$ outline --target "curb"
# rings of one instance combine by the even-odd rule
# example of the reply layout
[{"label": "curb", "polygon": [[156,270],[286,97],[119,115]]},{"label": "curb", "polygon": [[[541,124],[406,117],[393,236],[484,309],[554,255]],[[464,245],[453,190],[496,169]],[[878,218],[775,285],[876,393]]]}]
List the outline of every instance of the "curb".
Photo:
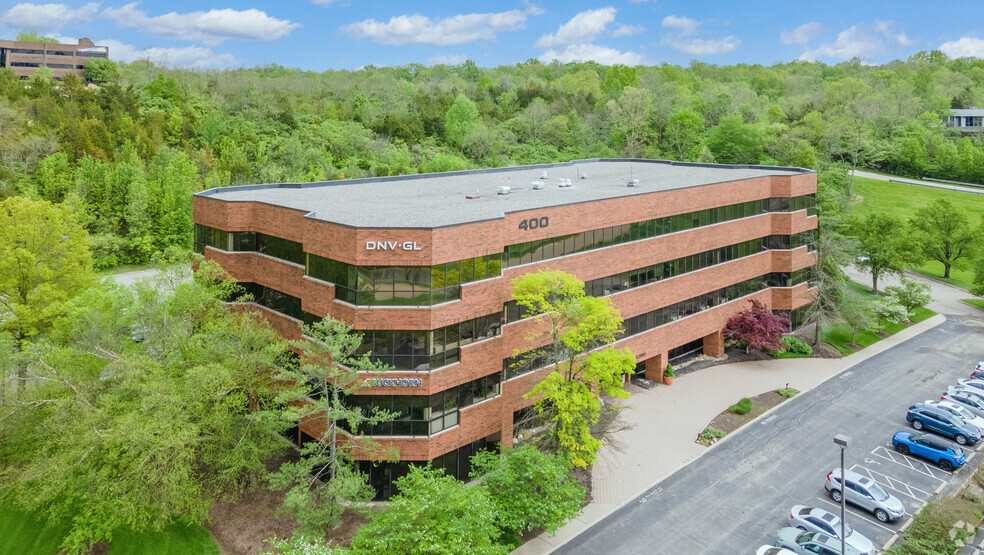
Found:
[{"label": "curb", "polygon": [[914,271],[910,269],[905,269],[903,273],[908,275],[908,276],[926,280],[931,281],[938,284],[949,287],[965,293],[970,294],[968,290],[963,288],[944,281],[940,279],[922,274]]},{"label": "curb", "polygon": [[980,310],[984,311],[984,308],[979,307],[970,303],[966,302],[966,300],[961,299],[958,301],[965,305]]},{"label": "curb", "polygon": [[[781,407],[787,405],[785,401],[766,411],[754,419],[747,422],[736,430],[710,446],[697,456],[681,464],[656,482],[644,488],[624,501],[614,505],[612,509],[590,522],[578,533],[556,545],[550,546],[549,550],[541,552],[547,554],[552,553],[564,546],[587,530],[629,504],[636,501],[648,492],[673,476],[684,468],[701,458],[718,446],[724,443],[750,425],[760,420]],[[843,358],[859,357],[818,383],[813,387],[802,391],[787,402],[794,401],[805,393],[819,387],[828,381],[840,375],[856,365],[920,334],[930,330],[940,325],[946,321],[946,317],[941,314],[936,315],[901,331],[891,337],[896,337],[911,332],[896,342],[880,349],[875,348],[886,340],[880,341],[858,352]],[[915,327],[920,329],[912,331]]]}]

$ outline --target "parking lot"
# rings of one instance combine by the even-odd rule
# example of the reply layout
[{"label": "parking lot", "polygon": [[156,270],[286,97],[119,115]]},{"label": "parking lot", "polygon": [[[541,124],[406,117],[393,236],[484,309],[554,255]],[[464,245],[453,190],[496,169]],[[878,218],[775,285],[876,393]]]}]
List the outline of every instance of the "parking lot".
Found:
[{"label": "parking lot", "polygon": [[[848,522],[881,549],[890,544],[908,527],[913,515],[929,501],[953,493],[984,459],[984,442],[967,449],[968,462],[956,472],[946,473],[933,464],[894,452],[890,438],[899,430],[913,430],[904,419],[909,405],[938,397],[959,378],[966,378],[982,355],[981,338],[984,322],[979,318],[950,318],[947,322],[896,347],[871,358],[780,407],[769,416],[738,431],[735,436],[633,500],[561,547],[558,553],[753,553],[759,545],[775,543],[777,531],[788,523],[790,508],[797,504],[817,506],[839,515],[840,509],[823,487],[827,473],[839,467],[840,453],[832,438],[839,433],[852,437],[846,452],[846,468],[872,478],[904,503],[907,514],[897,522],[881,524],[870,513],[848,505]],[[658,440],[659,430],[653,430],[654,440]]]}]

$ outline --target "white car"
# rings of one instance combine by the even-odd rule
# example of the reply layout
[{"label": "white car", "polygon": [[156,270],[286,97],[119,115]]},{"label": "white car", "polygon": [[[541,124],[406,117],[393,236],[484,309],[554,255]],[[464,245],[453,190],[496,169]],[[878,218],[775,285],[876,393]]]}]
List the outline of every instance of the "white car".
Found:
[{"label": "white car", "polygon": [[959,385],[957,386],[949,386],[947,390],[947,394],[960,393],[964,395],[980,399],[984,402],[984,390],[973,387]]},{"label": "white car", "polygon": [[972,379],[964,378],[957,381],[958,386],[965,387],[969,387],[978,389],[984,392],[984,379]]},{"label": "white car", "polygon": [[[841,523],[840,518],[832,513],[820,508],[807,507],[802,505],[796,505],[791,508],[789,525],[805,531],[818,532],[829,535],[836,540],[840,541]],[[860,554],[871,555],[875,554],[875,548],[871,540],[852,528],[849,524],[845,523],[845,544],[854,547]]]},{"label": "white car", "polygon": [[984,417],[971,410],[966,406],[956,402],[945,400],[937,401],[927,400],[924,404],[929,405],[961,418],[964,422],[975,426],[984,430]]},{"label": "white car", "polygon": [[756,550],[756,555],[788,555],[790,554],[795,555],[795,552],[789,550],[784,548],[770,545],[763,545]]}]

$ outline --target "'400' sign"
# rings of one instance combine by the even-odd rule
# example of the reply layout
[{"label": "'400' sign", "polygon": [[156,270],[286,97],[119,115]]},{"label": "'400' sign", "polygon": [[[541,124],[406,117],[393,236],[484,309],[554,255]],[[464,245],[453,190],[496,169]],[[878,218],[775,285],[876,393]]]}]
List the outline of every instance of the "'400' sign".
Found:
[{"label": "'400' sign", "polygon": [[422,380],[413,378],[384,378],[380,379],[365,379],[364,384],[365,387],[417,387],[422,386]]}]

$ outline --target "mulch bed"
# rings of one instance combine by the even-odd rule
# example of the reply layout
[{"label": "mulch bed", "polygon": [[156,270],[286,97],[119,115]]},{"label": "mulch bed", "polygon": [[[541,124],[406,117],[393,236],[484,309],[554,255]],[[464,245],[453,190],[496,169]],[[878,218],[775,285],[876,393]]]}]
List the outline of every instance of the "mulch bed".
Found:
[{"label": "mulch bed", "polygon": [[[708,426],[730,433],[736,430],[746,423],[750,421],[772,408],[789,399],[773,390],[756,396],[752,398],[752,409],[748,414],[742,415],[734,414],[726,410],[721,413],[710,422]],[[734,400],[737,404],[738,399]]]},{"label": "mulch bed", "polygon": [[[287,515],[277,518],[274,514],[284,501],[285,491],[271,491],[264,483],[234,502],[220,501],[213,504],[210,513],[210,521],[204,525],[224,553],[232,555],[255,555],[264,551],[270,552],[274,549],[264,541],[268,538],[277,537],[282,539],[289,538],[297,527],[296,519]],[[335,528],[327,532],[324,539],[336,546],[348,546],[360,526],[369,521],[367,517],[353,510],[347,510],[343,515],[341,523]],[[288,458],[278,457],[267,462],[268,470],[274,471]]]}]

